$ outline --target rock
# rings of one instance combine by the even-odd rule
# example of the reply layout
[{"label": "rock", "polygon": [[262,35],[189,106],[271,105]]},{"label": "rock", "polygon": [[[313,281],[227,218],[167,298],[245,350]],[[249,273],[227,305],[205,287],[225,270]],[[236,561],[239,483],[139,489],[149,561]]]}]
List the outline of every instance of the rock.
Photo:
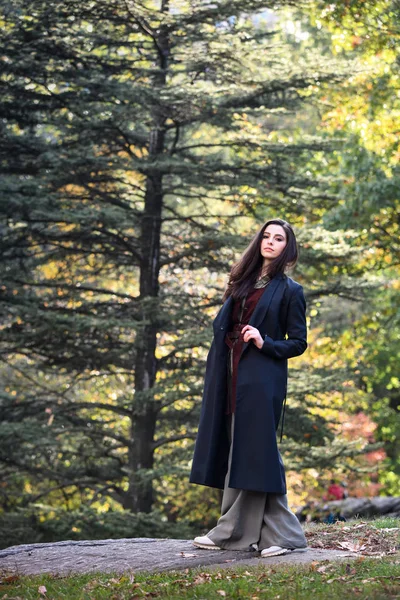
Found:
[{"label": "rock", "polygon": [[240,565],[275,564],[285,563],[296,564],[324,560],[335,560],[355,558],[354,554],[336,550],[310,549],[306,552],[294,552],[288,555],[261,559],[258,552],[214,550],[203,550],[195,548],[189,540],[139,538],[137,539],[128,539],[93,541],[66,541],[44,544],[35,544],[15,546],[0,551],[0,571],[6,574],[15,573],[29,575],[45,573],[64,575],[76,573],[88,573],[93,572],[114,573],[148,571],[164,571],[198,567],[208,567],[212,565],[224,568]]},{"label": "rock", "polygon": [[[312,512],[321,516],[321,519],[329,510],[334,513],[338,513],[347,519],[361,517],[361,518],[368,517],[369,518],[383,516],[400,517],[400,497],[382,497],[362,498],[348,498],[344,500],[339,500],[321,503],[312,507]],[[300,520],[305,520],[300,517],[311,510],[308,506],[305,506],[296,513]]]}]

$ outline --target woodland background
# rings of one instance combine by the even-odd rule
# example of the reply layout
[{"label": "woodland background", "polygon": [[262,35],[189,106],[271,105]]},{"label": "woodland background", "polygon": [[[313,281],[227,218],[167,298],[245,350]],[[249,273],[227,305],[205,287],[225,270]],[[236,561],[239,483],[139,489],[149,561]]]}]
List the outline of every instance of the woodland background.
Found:
[{"label": "woodland background", "polygon": [[308,307],[309,349],[291,362],[285,435],[281,444],[293,506],[322,497],[332,476],[347,482],[350,495],[400,495],[399,357],[400,349],[398,302],[399,279],[400,129],[400,3],[396,1],[123,0],[1,1],[0,152],[1,269],[0,308],[0,526],[3,546],[30,541],[139,536],[188,537],[211,526],[219,514],[219,492],[187,483],[200,407],[206,354],[211,340],[211,323],[219,307],[229,268],[265,219],[278,216],[287,219],[297,231],[301,252],[300,264],[289,274],[304,286]]}]

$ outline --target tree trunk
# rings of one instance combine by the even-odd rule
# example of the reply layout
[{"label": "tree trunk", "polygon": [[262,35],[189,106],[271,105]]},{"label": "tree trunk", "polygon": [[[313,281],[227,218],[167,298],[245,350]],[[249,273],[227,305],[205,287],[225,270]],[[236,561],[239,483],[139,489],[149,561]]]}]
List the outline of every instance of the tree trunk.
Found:
[{"label": "tree trunk", "polygon": [[[157,366],[156,349],[158,325],[157,320],[160,260],[160,245],[163,199],[163,176],[157,169],[150,166],[147,172],[144,212],[142,216],[141,239],[140,294],[142,308],[143,327],[138,328],[136,344],[135,383],[135,401],[132,414],[131,441],[129,452],[129,486],[125,507],[134,512],[150,512],[153,504],[153,490],[152,475],[147,470],[153,469],[154,457],[154,450],[153,446],[157,415],[151,391],[155,383]],[[164,152],[165,142],[165,116],[155,107],[153,116],[154,126],[150,134],[149,145],[149,158],[155,159]],[[157,38],[159,72],[155,78],[155,86],[162,88],[166,82],[167,58],[169,54],[169,42],[167,33],[162,27]],[[161,10],[168,11],[168,5],[165,1]]]},{"label": "tree trunk", "polygon": [[[135,381],[135,402],[132,415],[132,435],[129,453],[129,461],[130,471],[128,497],[126,507],[135,512],[150,512],[153,501],[152,476],[140,471],[153,468],[153,445],[156,421],[156,412],[151,391],[155,383],[157,363],[155,353],[156,348],[157,324],[155,320],[157,308],[154,302],[158,295],[159,283],[159,268],[162,195],[162,176],[153,175],[148,177],[146,193],[145,212],[143,217],[141,249],[142,253],[142,261],[140,277],[140,296],[143,304],[142,315],[144,323],[143,327],[138,328],[136,346]],[[154,132],[154,143],[161,147],[162,142],[159,137],[163,138],[162,132]]]}]

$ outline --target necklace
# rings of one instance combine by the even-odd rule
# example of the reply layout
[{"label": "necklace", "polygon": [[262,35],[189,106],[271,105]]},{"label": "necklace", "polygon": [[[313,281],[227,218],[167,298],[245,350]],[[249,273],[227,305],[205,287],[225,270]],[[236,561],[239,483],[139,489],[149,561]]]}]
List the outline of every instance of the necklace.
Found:
[{"label": "necklace", "polygon": [[262,288],[267,286],[270,281],[270,277],[268,275],[264,275],[258,279],[254,285],[254,288],[257,289]]}]

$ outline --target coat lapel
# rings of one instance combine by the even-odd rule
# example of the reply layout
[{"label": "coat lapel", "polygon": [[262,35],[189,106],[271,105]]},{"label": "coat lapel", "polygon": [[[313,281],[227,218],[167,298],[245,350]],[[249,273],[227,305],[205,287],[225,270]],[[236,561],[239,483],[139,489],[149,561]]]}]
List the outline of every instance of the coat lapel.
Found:
[{"label": "coat lapel", "polygon": [[214,320],[213,323],[214,334],[217,334],[219,331],[224,330],[226,331],[226,328],[231,317],[231,314],[233,302],[231,295],[224,303]]},{"label": "coat lapel", "polygon": [[[255,309],[250,319],[249,324],[254,327],[258,328],[262,322],[268,310],[275,293],[279,287],[282,283],[284,279],[282,275],[278,275],[272,279],[272,280],[267,286],[265,290],[257,304]],[[243,343],[242,352],[248,347],[249,342]]]},{"label": "coat lapel", "polygon": [[[257,328],[263,320],[268,310],[275,293],[284,279],[283,275],[277,275],[268,285],[257,304],[255,309],[249,322],[249,324]],[[225,302],[218,313],[213,322],[214,335],[223,331],[226,333],[231,316],[233,305],[233,298],[230,296]],[[244,343],[243,349],[247,348],[248,343]]]},{"label": "coat lapel", "polygon": [[283,276],[278,275],[269,283],[257,304],[255,309],[250,319],[249,324],[254,327],[258,328],[268,310],[273,297],[283,279]]}]

